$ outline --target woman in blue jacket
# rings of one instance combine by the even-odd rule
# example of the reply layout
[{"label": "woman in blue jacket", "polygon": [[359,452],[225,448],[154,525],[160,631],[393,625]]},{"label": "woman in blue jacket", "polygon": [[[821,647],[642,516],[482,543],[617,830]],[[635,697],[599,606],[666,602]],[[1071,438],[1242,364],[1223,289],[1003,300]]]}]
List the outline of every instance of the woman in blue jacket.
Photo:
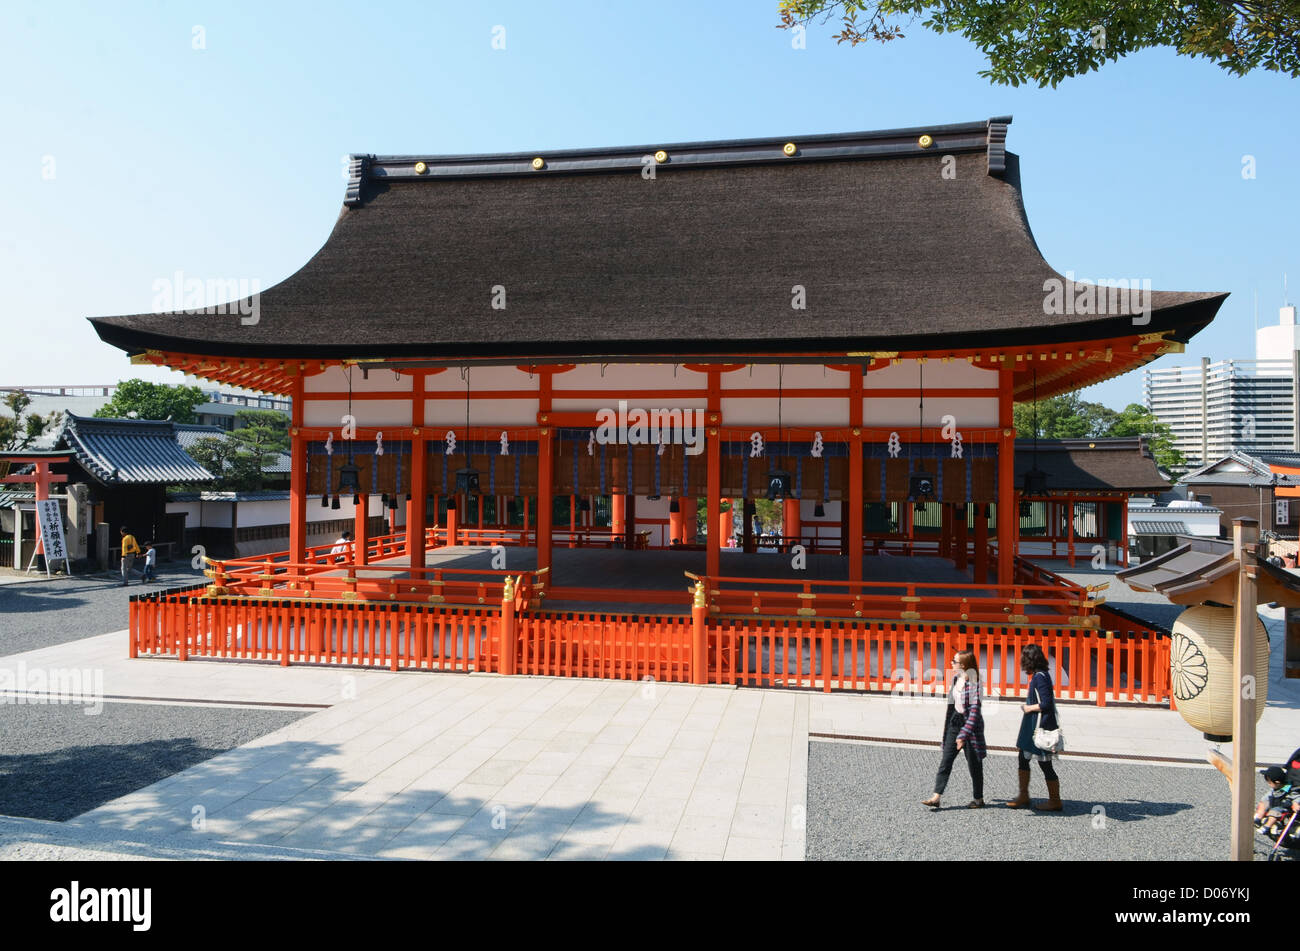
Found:
[{"label": "woman in blue jacket", "polygon": [[1033,741],[1035,728],[1040,723],[1045,730],[1059,729],[1052,685],[1047,660],[1041,648],[1035,644],[1028,644],[1022,650],[1020,662],[1022,671],[1031,675],[1026,703],[1022,707],[1023,715],[1016,743],[1019,754],[1018,772],[1019,786],[1018,796],[1007,803],[1007,807],[1016,808],[1029,805],[1030,758],[1038,759],[1048,788],[1049,798],[1047,802],[1036,804],[1034,808],[1045,811],[1061,811],[1059,780],[1052,763],[1053,753],[1036,747]]}]

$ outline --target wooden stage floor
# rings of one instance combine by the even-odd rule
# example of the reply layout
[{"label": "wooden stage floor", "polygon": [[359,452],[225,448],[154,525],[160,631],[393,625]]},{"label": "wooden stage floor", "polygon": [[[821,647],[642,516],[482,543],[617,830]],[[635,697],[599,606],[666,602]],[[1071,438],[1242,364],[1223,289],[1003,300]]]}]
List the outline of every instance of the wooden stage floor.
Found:
[{"label": "wooden stage floor", "polygon": [[[705,569],[705,552],[691,551],[570,548],[557,546],[553,551],[553,563],[547,590],[573,588],[600,589],[610,596],[596,600],[578,600],[547,596],[545,608],[570,611],[596,611],[641,614],[689,614],[691,602],[685,570],[701,575]],[[721,572],[724,577],[789,579],[794,583],[848,580],[848,559],[835,555],[807,555],[805,570],[794,569],[791,555],[771,552],[749,554],[725,550],[721,554]],[[896,557],[882,555],[863,558],[863,581],[899,583],[900,588],[880,593],[903,593],[902,586],[910,583],[972,584],[971,570],[957,571],[949,560],[926,556]],[[426,557],[426,567],[456,569],[493,569],[493,552],[488,548],[460,546],[430,550]],[[517,573],[536,569],[538,551],[530,547],[505,547],[503,569]],[[362,576],[404,576],[401,557],[378,562],[357,571]],[[679,603],[637,600],[636,591],[681,592]],[[969,594],[981,594],[972,585]]]}]

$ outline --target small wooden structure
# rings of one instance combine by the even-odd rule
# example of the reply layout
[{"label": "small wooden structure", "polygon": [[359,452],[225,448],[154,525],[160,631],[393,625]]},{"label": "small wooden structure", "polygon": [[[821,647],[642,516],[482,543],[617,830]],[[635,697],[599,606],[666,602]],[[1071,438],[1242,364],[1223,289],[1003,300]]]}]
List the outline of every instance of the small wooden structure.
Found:
[{"label": "small wooden structure", "polygon": [[[1158,558],[1118,573],[1118,577],[1136,590],[1158,592],[1174,603],[1184,605],[1215,604],[1232,606],[1236,613],[1236,634],[1233,653],[1233,683],[1237,685],[1232,721],[1234,753],[1231,759],[1214,750],[1207,759],[1228,777],[1232,790],[1232,859],[1252,861],[1256,746],[1255,660],[1257,604],[1274,602],[1288,609],[1300,609],[1300,578],[1285,569],[1275,567],[1258,555],[1259,529],[1255,518],[1234,519],[1232,543],[1208,539],[1193,539]],[[1291,623],[1286,630],[1288,659],[1300,646]],[[1287,677],[1300,676],[1300,670],[1287,663]]]}]

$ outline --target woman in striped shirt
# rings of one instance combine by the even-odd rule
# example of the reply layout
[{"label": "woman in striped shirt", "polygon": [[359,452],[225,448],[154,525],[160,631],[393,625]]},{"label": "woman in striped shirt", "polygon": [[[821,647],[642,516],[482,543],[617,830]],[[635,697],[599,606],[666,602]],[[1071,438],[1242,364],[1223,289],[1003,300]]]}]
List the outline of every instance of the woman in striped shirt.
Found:
[{"label": "woman in striped shirt", "polygon": [[956,653],[951,662],[955,670],[946,714],[942,756],[932,796],[923,801],[923,805],[938,809],[949,778],[952,766],[959,752],[964,750],[972,781],[974,798],[968,805],[969,808],[984,808],[982,761],[987,754],[981,705],[981,690],[974,651],[964,650]]}]

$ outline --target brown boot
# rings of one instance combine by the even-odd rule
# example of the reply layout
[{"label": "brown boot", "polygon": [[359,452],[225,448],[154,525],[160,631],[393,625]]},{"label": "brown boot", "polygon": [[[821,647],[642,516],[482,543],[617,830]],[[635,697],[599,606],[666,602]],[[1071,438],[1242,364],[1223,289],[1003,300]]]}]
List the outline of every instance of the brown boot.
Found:
[{"label": "brown boot", "polygon": [[1035,803],[1034,808],[1040,811],[1062,811],[1063,805],[1059,793],[1060,792],[1059,781],[1047,781],[1047,785],[1049,796],[1048,802]]},{"label": "brown boot", "polygon": [[1012,808],[1017,808],[1029,805],[1030,801],[1029,793],[1030,773],[1028,770],[1018,771],[1019,787],[1019,794],[1015,799],[1011,800],[1006,803],[1007,807]]}]

